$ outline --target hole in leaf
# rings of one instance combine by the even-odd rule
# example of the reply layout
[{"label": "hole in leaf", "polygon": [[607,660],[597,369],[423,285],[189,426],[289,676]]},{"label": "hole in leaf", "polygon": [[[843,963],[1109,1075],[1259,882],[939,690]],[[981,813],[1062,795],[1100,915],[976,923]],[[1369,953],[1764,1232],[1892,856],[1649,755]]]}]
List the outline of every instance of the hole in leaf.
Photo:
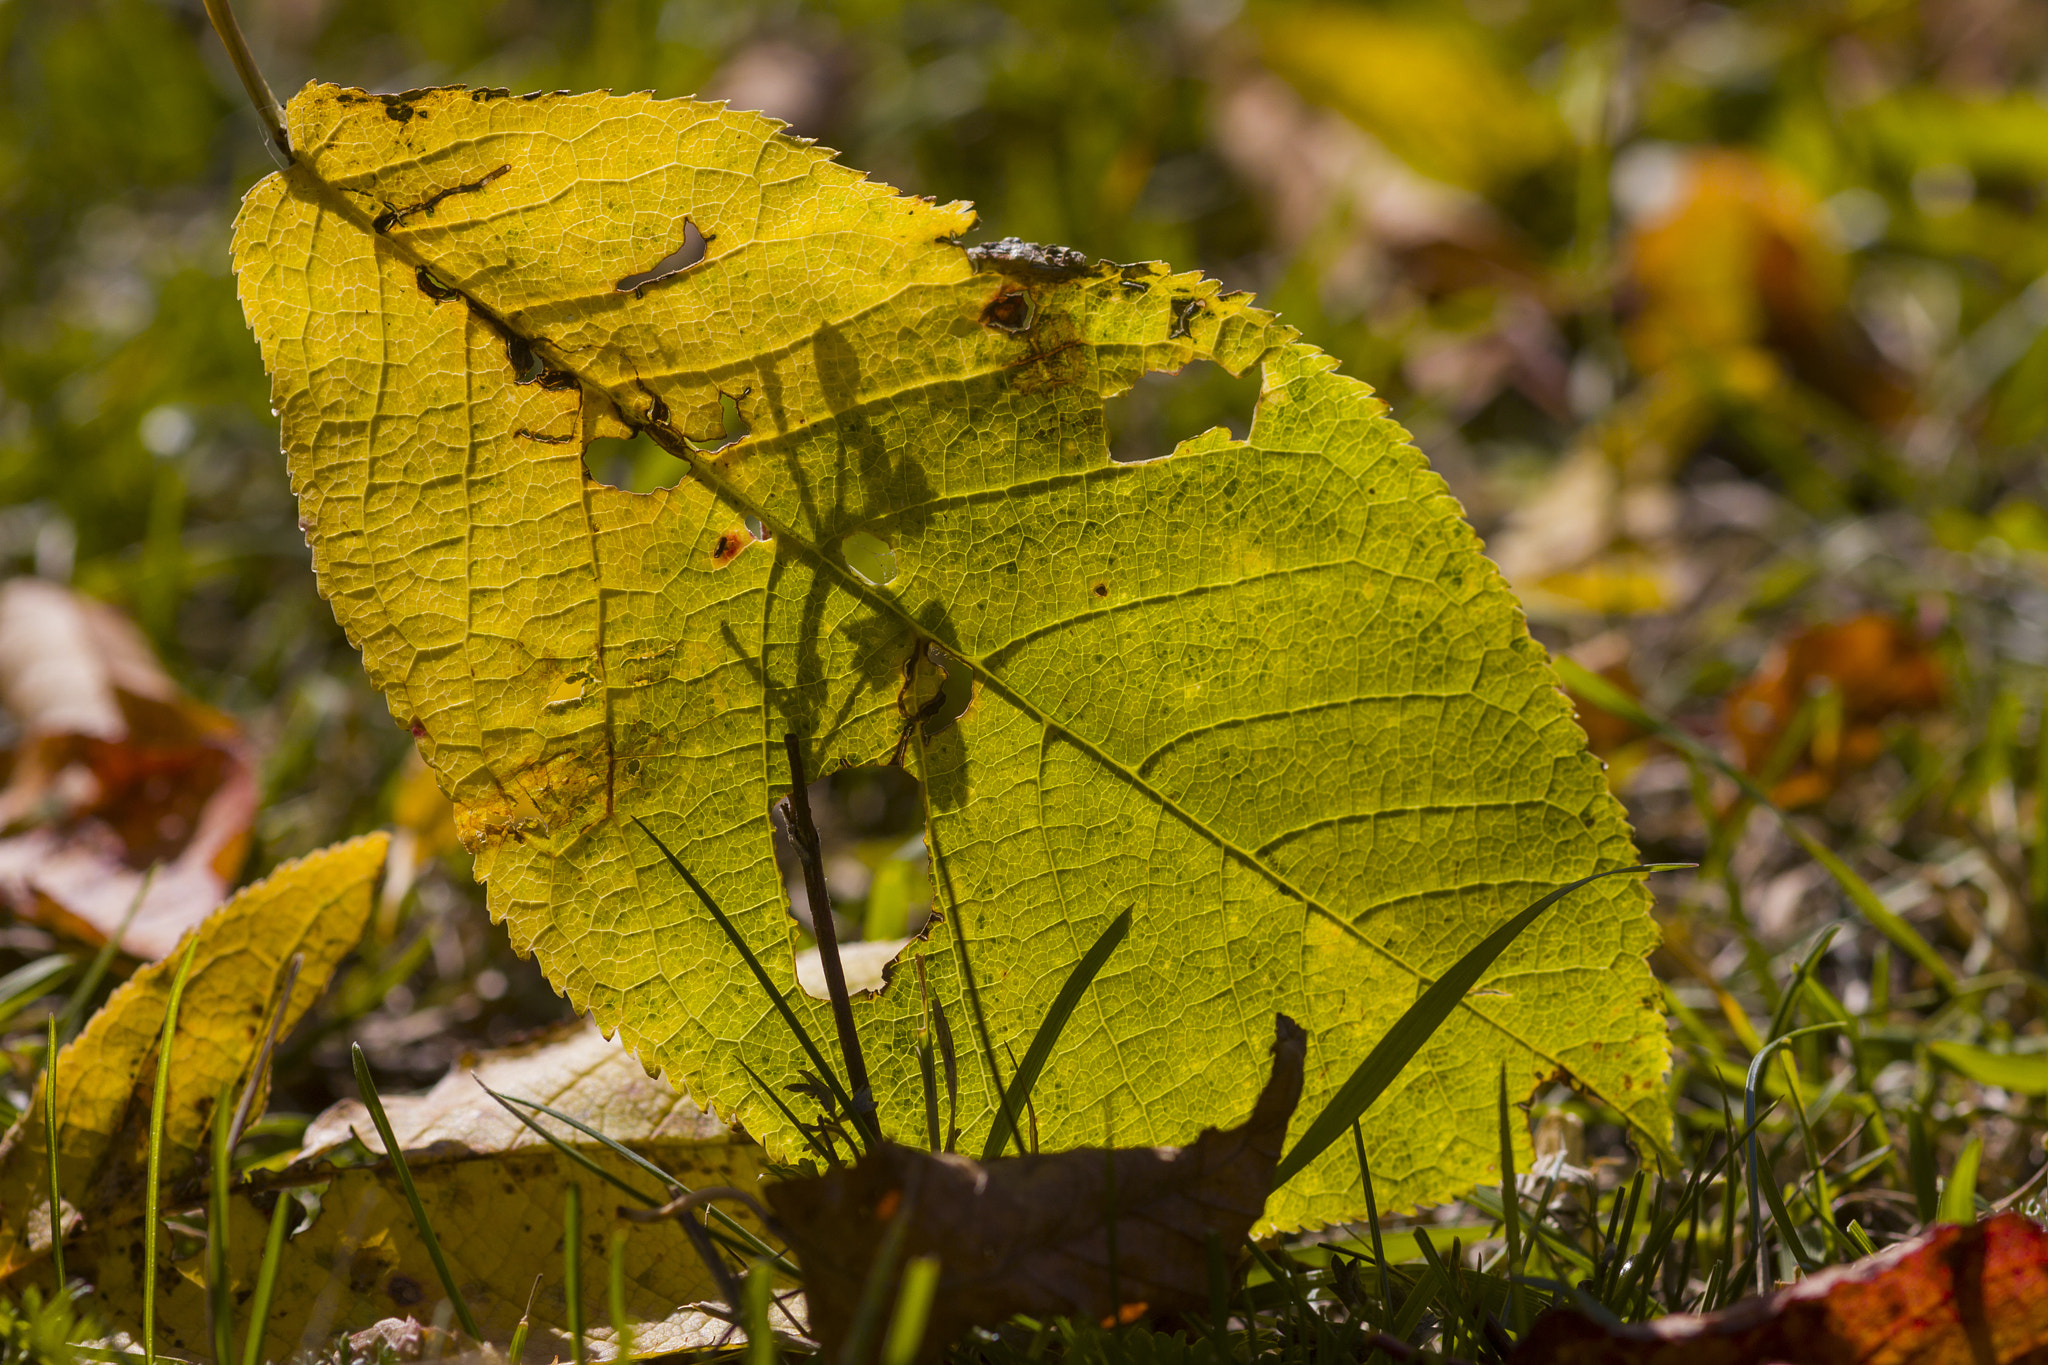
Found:
[{"label": "hole in leaf", "polygon": [[607,486],[643,494],[677,485],[688,468],[643,432],[630,438],[600,438],[589,442],[584,453],[585,469],[594,481]]},{"label": "hole in leaf", "polygon": [[694,221],[685,217],[683,242],[645,271],[627,275],[618,281],[614,288],[619,292],[637,292],[652,284],[679,274],[703,260],[705,256],[709,237],[698,228]]},{"label": "hole in leaf", "polygon": [[1213,362],[1198,360],[1176,374],[1159,372],[1143,374],[1129,390],[1105,401],[1105,425],[1111,459],[1119,463],[1134,463],[1168,456],[1182,441],[1218,427],[1226,428],[1236,440],[1247,437],[1260,384],[1259,367],[1251,365],[1241,377],[1234,378]]},{"label": "hole in leaf", "polygon": [[[692,448],[702,453],[716,454],[750,435],[750,430],[741,413],[735,396],[720,391],[721,436],[710,442],[691,440]],[[742,390],[741,397],[752,390]]]},{"label": "hole in leaf", "polygon": [[[928,926],[933,902],[932,882],[922,833],[923,805],[921,784],[901,767],[846,767],[812,783],[808,794],[818,833],[848,987],[856,993],[880,989],[883,969]],[[795,948],[795,968],[800,985],[818,1000],[827,996],[802,866],[789,839],[778,807],[772,817],[777,859],[792,913],[802,931]]]},{"label": "hole in leaf", "polygon": [[885,586],[896,578],[898,570],[894,548],[886,540],[866,530],[857,530],[841,541],[841,550],[848,566],[864,582],[872,586]]},{"label": "hole in leaf", "polygon": [[742,519],[750,535],[754,540],[763,542],[773,539],[773,532],[759,518],[749,514]]}]

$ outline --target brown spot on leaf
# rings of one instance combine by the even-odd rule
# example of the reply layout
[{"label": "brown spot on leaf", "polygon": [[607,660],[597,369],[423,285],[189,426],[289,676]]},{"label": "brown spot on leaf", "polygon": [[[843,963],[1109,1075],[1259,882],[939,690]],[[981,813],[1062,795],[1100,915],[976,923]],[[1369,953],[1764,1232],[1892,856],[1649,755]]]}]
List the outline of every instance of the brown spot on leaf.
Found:
[{"label": "brown spot on leaf", "polygon": [[1015,334],[1028,331],[1034,319],[1035,307],[1029,295],[1020,289],[1006,289],[997,293],[984,308],[981,317],[983,325],[1005,332]]}]

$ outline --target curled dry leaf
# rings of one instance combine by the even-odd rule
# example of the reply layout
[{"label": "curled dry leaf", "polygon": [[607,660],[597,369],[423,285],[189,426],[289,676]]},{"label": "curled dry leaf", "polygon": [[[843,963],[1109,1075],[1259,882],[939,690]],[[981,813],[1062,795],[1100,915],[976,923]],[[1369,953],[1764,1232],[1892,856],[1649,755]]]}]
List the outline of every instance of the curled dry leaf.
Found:
[{"label": "curled dry leaf", "polygon": [[[121,940],[125,951],[149,960],[162,958],[181,935],[219,905],[245,859],[258,794],[248,745],[234,721],[186,696],[162,669],[139,629],[111,608],[39,579],[15,579],[0,586],[0,700],[22,733],[0,808],[0,905],[90,942],[104,942],[135,911]],[[146,870],[157,867],[139,908]]]},{"label": "curled dry leaf", "polygon": [[996,1325],[1019,1313],[1125,1323],[1147,1312],[1188,1312],[1206,1306],[1210,1240],[1226,1255],[1242,1241],[1263,1210],[1289,1122],[1301,1095],[1307,1035],[1285,1015],[1278,1016],[1270,1077],[1243,1126],[1205,1131],[1187,1148],[1091,1148],[982,1162],[885,1143],[851,1169],[770,1185],[766,1196],[803,1268],[813,1331],[829,1358],[839,1358],[865,1285],[894,1220],[903,1220],[901,1257],[937,1256],[941,1273],[919,1359],[930,1363],[967,1328]]},{"label": "curled dry leaf", "polygon": [[[238,894],[200,926],[172,1049],[163,1142],[165,1178],[175,1182],[196,1163],[224,1084],[238,1092],[248,1079],[285,965],[297,953],[304,957],[283,1025],[287,1031],[321,994],[337,963],[354,947],[367,922],[374,880],[384,861],[388,839],[380,832],[290,862]],[[117,989],[76,1040],[59,1053],[56,1066],[59,1175],[67,1211],[93,1231],[134,1212],[141,1205],[157,1049],[178,959],[147,966]],[[0,1278],[11,1274],[49,1250],[48,1163],[43,1114],[45,1079],[0,1148]]]},{"label": "curled dry leaf", "polygon": [[1510,1365],[1742,1365],[1746,1362],[1788,1361],[1811,1365],[2001,1365],[2048,1360],[2048,1233],[2018,1214],[2007,1213],[1969,1227],[1947,1226],[1854,1264],[1825,1272],[1771,1295],[1753,1298],[1715,1315],[1675,1315],[1647,1323],[1609,1328],[1569,1308],[1556,1310],[1537,1322]]}]

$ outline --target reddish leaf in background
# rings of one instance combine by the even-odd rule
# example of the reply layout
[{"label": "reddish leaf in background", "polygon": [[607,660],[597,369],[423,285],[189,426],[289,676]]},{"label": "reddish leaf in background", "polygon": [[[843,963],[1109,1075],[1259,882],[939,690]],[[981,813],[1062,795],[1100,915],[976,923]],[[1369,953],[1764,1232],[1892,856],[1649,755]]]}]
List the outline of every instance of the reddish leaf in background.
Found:
[{"label": "reddish leaf in background", "polygon": [[22,578],[0,584],[0,701],[18,729],[0,799],[0,905],[87,942],[105,942],[127,917],[150,867],[157,869],[121,943],[126,952],[153,961],[167,953],[180,935],[223,901],[247,854],[257,795],[248,745],[234,721],[184,695],[164,672],[142,634],[114,609],[46,581]]},{"label": "reddish leaf in background", "polygon": [[1769,764],[1805,700],[1831,689],[1839,698],[1839,712],[1817,709],[1814,732],[1771,793],[1780,806],[1797,807],[1823,799],[1847,773],[1872,761],[1884,751],[1881,723],[1894,716],[1935,710],[1943,700],[1946,685],[1938,662],[1907,628],[1888,616],[1868,614],[1802,631],[1776,649],[1756,674],[1728,697],[1724,724],[1741,749],[1745,769],[1756,774]]},{"label": "reddish leaf in background", "polygon": [[839,1359],[866,1283],[894,1219],[905,1220],[899,1269],[910,1257],[933,1256],[940,1260],[940,1277],[918,1361],[931,1365],[951,1342],[973,1326],[996,1326],[1018,1313],[1128,1323],[1147,1313],[1196,1311],[1206,1307],[1210,1238],[1224,1255],[1233,1254],[1263,1210],[1291,1115],[1300,1098],[1307,1036],[1291,1019],[1278,1016],[1272,1073],[1243,1126],[1205,1131],[1187,1148],[1083,1149],[981,1162],[884,1143],[850,1169],[770,1185],[765,1193],[804,1272],[812,1325],[829,1359]]},{"label": "reddish leaf in background", "polygon": [[1945,1226],[1865,1260],[1819,1274],[1772,1295],[1757,1297],[1710,1316],[1678,1315],[1636,1325],[1606,1327],[1572,1309],[1555,1310],[1539,1320],[1510,1359],[1510,1365],[1745,1365],[1749,1362],[1798,1362],[1803,1365],[2009,1365],[2048,1362],[2048,1233],[2019,1214],[2006,1213],[1972,1226]]}]

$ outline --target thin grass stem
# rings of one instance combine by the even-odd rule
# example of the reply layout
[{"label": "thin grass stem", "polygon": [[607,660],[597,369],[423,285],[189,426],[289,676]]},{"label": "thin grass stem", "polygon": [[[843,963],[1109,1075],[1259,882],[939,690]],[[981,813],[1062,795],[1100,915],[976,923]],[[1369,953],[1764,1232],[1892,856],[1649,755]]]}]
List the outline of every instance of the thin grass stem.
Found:
[{"label": "thin grass stem", "polygon": [[572,1341],[572,1358],[576,1365],[587,1365],[581,1266],[582,1244],[582,1203],[580,1186],[572,1181],[565,1192],[564,1227],[564,1273],[567,1325]]},{"label": "thin grass stem", "polygon": [[43,1089],[50,1229],[53,1269],[58,1292],[62,1294],[67,1283],[64,1258],[64,1225],[59,1166],[59,1126],[57,1116],[57,1060],[59,1053],[57,1016],[53,1013],[47,1020],[47,1047]]},{"label": "thin grass stem", "polygon": [[274,1205],[255,1286],[249,1305],[250,1317],[242,1360],[249,1365],[259,1365],[266,1360],[262,1350],[267,1330],[270,1307],[275,1292],[292,1200],[285,1191],[279,1190]]},{"label": "thin grass stem", "polygon": [[211,1177],[208,1194],[207,1259],[207,1304],[216,1365],[238,1365],[233,1337],[233,1303],[229,1281],[230,1223],[229,1196],[232,1172],[231,1124],[225,1120],[234,1091],[231,1080],[221,1086],[211,1125]]},{"label": "thin grass stem", "polygon": [[151,1103],[145,1196],[143,1303],[143,1326],[145,1362],[155,1365],[155,1318],[161,1190],[162,1150],[171,1065],[178,1013],[199,942],[199,934],[193,932],[170,988],[158,1048],[158,1063]]},{"label": "thin grass stem", "polygon": [[475,1342],[482,1343],[483,1335],[457,1283],[424,1207],[403,1152],[384,1109],[361,1044],[351,1044],[351,1055],[358,1086],[407,1201],[418,1233],[464,1332]]}]

